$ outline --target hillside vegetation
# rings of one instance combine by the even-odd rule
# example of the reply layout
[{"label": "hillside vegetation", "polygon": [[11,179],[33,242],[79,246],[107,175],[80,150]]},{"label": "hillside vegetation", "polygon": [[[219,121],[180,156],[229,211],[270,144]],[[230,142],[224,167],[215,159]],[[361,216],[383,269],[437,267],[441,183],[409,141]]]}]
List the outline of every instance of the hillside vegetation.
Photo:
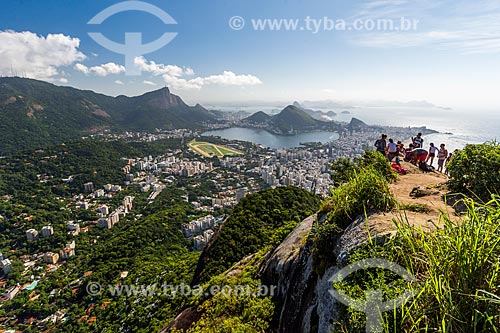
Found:
[{"label": "hillside vegetation", "polygon": [[209,246],[202,254],[193,283],[205,282],[211,277],[218,275],[246,256],[257,252],[269,245],[278,245],[295,226],[306,217],[316,212],[319,206],[320,199],[309,192],[295,187],[282,187],[274,189],[266,190],[246,197],[242,200],[225,223]]},{"label": "hillside vegetation", "polygon": [[21,78],[0,78],[0,130],[3,136],[0,142],[0,155],[27,148],[36,148],[77,138],[99,130],[132,130],[136,131],[162,129],[189,128],[201,128],[205,122],[216,121],[216,116],[199,105],[189,106],[183,102],[181,98],[170,93],[167,87],[135,97],[128,97],[124,96],[112,97],[85,90],[79,90],[74,88],[56,86],[46,82]]}]

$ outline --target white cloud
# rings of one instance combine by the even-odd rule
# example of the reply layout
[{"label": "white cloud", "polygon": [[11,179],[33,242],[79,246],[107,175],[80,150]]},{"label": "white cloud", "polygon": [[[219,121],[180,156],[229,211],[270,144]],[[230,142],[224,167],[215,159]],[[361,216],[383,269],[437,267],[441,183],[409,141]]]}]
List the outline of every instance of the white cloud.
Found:
[{"label": "white cloud", "polygon": [[[154,76],[161,76],[166,84],[175,89],[184,90],[194,89],[198,90],[207,85],[238,86],[250,86],[263,84],[261,80],[255,76],[251,75],[239,75],[229,71],[225,71],[221,74],[204,77],[193,77],[195,73],[191,67],[184,68],[174,65],[167,65],[148,60],[143,56],[134,58],[135,65],[142,71],[150,74]],[[111,62],[103,65],[89,67],[80,63],[74,64],[74,69],[87,75],[94,75],[104,77],[113,74],[126,73],[125,67]],[[154,81],[144,80],[143,84],[155,86],[157,85]]]},{"label": "white cloud", "polygon": [[184,90],[195,89],[200,90],[203,86],[210,85],[237,86],[250,86],[263,84],[261,80],[255,76],[251,75],[239,75],[229,71],[225,71],[221,74],[204,77],[197,77],[189,79],[184,78],[187,76],[193,76],[195,73],[193,69],[188,67],[184,69],[181,67],[174,65],[159,64],[153,61],[148,61],[145,57],[136,57],[134,62],[138,68],[155,76],[161,75],[166,84],[175,89]]},{"label": "white cloud", "polygon": [[0,75],[4,75],[9,76],[15,74],[37,79],[52,81],[57,81],[61,79],[60,67],[68,66],[78,61],[84,60],[86,56],[78,50],[80,43],[80,39],[60,34],[49,34],[45,37],[28,31],[18,32],[8,30],[4,31],[0,31]]},{"label": "white cloud", "polygon": [[90,71],[88,67],[80,63],[76,63],[78,64],[75,64],[74,69],[83,73],[87,75],[91,72]]},{"label": "white cloud", "polygon": [[176,77],[180,77],[184,74],[184,70],[180,67],[174,65],[170,65],[158,64],[153,61],[148,61],[142,56],[140,57],[136,57],[134,60],[135,65],[144,72],[148,72],[156,76],[161,75],[171,75]]},{"label": "white cloud", "polygon": [[262,84],[262,81],[255,76],[251,75],[237,75],[230,71],[224,71],[222,75],[214,75],[203,78],[204,84],[212,84],[229,85],[242,86],[253,85],[257,85]]},{"label": "white cloud", "polygon": [[164,80],[167,85],[174,89],[185,90],[189,90],[193,89],[198,90],[202,88],[203,84],[203,80],[200,78],[191,79],[189,80],[170,75],[166,74],[162,76]]},{"label": "white cloud", "polygon": [[90,68],[78,62],[74,67],[74,69],[83,73],[86,75],[92,74],[98,76],[104,77],[109,75],[116,74],[125,73],[125,67],[121,65],[114,63],[110,62],[108,63],[91,67]]},{"label": "white cloud", "polygon": [[116,80],[115,83],[119,85],[125,85],[123,84],[125,83],[120,80]]}]

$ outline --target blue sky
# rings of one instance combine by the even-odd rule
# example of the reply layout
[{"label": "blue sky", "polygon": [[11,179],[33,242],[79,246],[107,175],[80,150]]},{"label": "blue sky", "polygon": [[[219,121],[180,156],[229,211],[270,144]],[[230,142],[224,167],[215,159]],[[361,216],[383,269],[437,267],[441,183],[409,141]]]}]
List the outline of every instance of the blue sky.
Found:
[{"label": "blue sky", "polygon": [[[0,13],[0,74],[10,76],[13,72],[17,74],[112,95],[135,95],[167,85],[190,103],[222,104],[231,102],[240,103],[251,101],[336,100],[352,103],[364,101],[397,100],[401,101],[426,100],[439,105],[460,108],[494,109],[500,107],[498,95],[500,72],[500,2],[496,0],[463,1],[459,0],[374,0],[370,1],[304,0],[226,0],[204,1],[188,0],[176,1],[146,0],[174,17],[178,24],[168,25],[149,13],[134,11],[123,12],[110,17],[98,26],[87,25],[88,21],[107,7],[122,2],[113,0],[78,1],[68,0],[11,0],[3,3]],[[88,32],[100,32],[109,39],[123,44],[125,32],[141,32],[145,42],[153,41],[166,32],[177,32],[175,39],[163,48],[136,59],[136,65],[143,73],[139,76],[127,76],[123,55],[114,53],[101,46],[88,36]],[[392,20],[397,26],[402,19],[419,20],[414,29],[406,31],[359,29],[361,30],[332,31],[325,28],[326,19],[353,25],[353,21]],[[299,20],[296,31],[257,31],[253,26],[254,19]],[[235,16],[243,18],[246,25],[240,30],[232,30],[228,22]],[[310,30],[312,19],[319,29]],[[307,17],[311,24],[305,27]]]}]

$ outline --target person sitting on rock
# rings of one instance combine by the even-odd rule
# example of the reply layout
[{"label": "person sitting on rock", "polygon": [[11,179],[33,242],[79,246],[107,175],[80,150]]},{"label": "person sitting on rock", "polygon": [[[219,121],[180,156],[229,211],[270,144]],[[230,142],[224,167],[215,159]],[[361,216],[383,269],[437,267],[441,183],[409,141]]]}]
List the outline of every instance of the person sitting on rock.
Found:
[{"label": "person sitting on rock", "polygon": [[414,145],[412,144],[410,144],[409,147],[404,150],[404,161],[409,162],[412,160],[412,152],[414,148]]},{"label": "person sitting on rock", "polygon": [[387,160],[388,158],[389,162],[392,162],[393,159],[399,155],[398,149],[398,145],[396,144],[392,138],[391,139],[390,137],[389,142],[387,145]]},{"label": "person sitting on rock", "polygon": [[418,165],[419,162],[425,162],[427,158],[428,154],[427,150],[422,148],[415,148],[410,152],[411,156],[411,163],[415,165]]}]

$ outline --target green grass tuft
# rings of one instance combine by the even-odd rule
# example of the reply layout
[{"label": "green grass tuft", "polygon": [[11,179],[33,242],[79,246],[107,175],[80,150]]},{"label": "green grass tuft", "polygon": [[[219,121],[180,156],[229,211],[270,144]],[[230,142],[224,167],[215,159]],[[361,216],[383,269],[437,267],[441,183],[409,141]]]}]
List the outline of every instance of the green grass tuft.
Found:
[{"label": "green grass tuft", "polygon": [[409,211],[419,213],[428,213],[432,210],[425,204],[405,203],[403,204],[399,204],[399,209],[403,211]]}]

